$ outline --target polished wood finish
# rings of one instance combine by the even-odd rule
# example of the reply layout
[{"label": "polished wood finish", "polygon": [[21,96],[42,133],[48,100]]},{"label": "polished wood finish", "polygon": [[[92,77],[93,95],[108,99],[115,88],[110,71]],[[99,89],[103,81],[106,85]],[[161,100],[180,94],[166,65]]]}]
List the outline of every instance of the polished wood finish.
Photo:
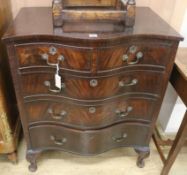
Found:
[{"label": "polished wood finish", "polygon": [[[17,162],[17,157],[16,153],[17,147],[17,142],[19,137],[20,127],[21,129],[20,120],[18,119],[18,115],[14,91],[12,87],[10,76],[9,69],[7,62],[7,58],[6,51],[2,44],[2,42],[0,42],[0,154],[6,154],[8,159],[13,162]],[[11,9],[11,5],[9,0],[0,0],[1,7],[0,8],[0,39],[11,21],[12,19]],[[10,93],[7,93],[9,89]]]},{"label": "polished wood finish", "polygon": [[[60,64],[59,64],[61,68],[68,69],[73,69],[78,70],[89,71],[91,67],[92,55],[92,49],[87,48],[83,48],[69,47],[63,45],[57,44],[42,44],[35,43],[31,44],[19,45],[16,48],[18,56],[22,59],[19,59],[19,64],[21,68],[27,68],[31,66],[33,67],[36,66],[50,66],[50,64],[53,64],[58,63],[58,57],[63,54],[64,59],[63,61],[59,61]],[[55,55],[51,55],[49,49],[49,48],[54,47],[57,49],[57,53]],[[42,58],[43,54],[45,56],[46,53],[48,57],[48,61]],[[79,62],[76,61],[79,60]],[[55,67],[53,66],[52,66],[50,67]]]},{"label": "polished wood finish", "polygon": [[[152,99],[147,98],[147,99],[140,97],[136,97],[134,98],[130,98],[125,101],[124,102],[124,98],[117,99],[113,101],[103,103],[91,104],[87,104],[87,105],[79,103],[58,102],[54,102],[48,103],[50,102],[44,100],[40,101],[27,102],[26,106],[28,121],[31,125],[41,123],[50,123],[52,124],[59,123],[63,125],[80,129],[97,129],[109,126],[115,123],[120,123],[124,121],[133,121],[150,123],[152,119],[151,116],[152,116],[155,103],[156,103],[154,98]],[[95,111],[91,112],[90,109],[95,109]]]},{"label": "polished wood finish", "polygon": [[54,26],[58,27],[63,26],[64,23],[68,21],[69,22],[73,22],[84,21],[91,22],[95,21],[100,22],[107,22],[105,21],[114,22],[120,22],[124,25],[132,27],[134,25],[135,21],[135,4],[136,4],[135,0],[129,0],[125,1],[121,0],[91,0],[87,1],[83,0],[74,1],[68,0],[64,1],[60,0],[53,0],[53,4],[52,7]]},{"label": "polished wood finish", "polygon": [[[153,136],[155,142],[160,155],[164,164],[164,166],[161,173],[162,175],[166,175],[168,174],[180,151],[183,146],[185,145],[187,136],[187,110],[184,116],[184,118],[178,131],[174,141],[170,142],[171,148],[171,149],[167,158],[164,157],[162,150],[160,146],[162,146],[157,138],[157,134],[155,133]],[[180,49],[177,55],[176,63],[173,69],[170,79],[170,81],[172,85],[184,103],[187,107],[187,95],[186,91],[187,85],[186,75],[184,67],[186,66],[186,62],[185,60],[187,55],[183,53],[186,53],[186,50],[184,49],[181,50]]]},{"label": "polished wood finish", "polygon": [[[70,98],[86,100],[106,98],[111,98],[121,94],[129,93],[133,92],[138,93],[148,93],[152,94],[156,96],[163,87],[156,82],[164,81],[163,74],[158,72],[144,71],[145,72],[140,71],[126,72],[119,74],[115,75],[111,75],[108,77],[78,77],[65,74],[60,74],[62,78],[62,82],[64,83],[64,87],[60,90],[54,86],[54,77],[55,71],[49,73],[40,73],[24,74],[21,78],[21,86],[24,97],[30,96],[28,97],[35,96],[40,96],[41,94],[66,97],[66,98]],[[97,85],[93,87],[92,81],[96,81]],[[32,84],[33,80],[34,80],[36,84]],[[46,84],[47,81],[51,85]]]},{"label": "polished wood finish", "polygon": [[[81,25],[85,32],[66,32],[60,28],[53,28],[53,22],[51,19],[51,8],[24,8],[20,12],[4,36],[4,41],[6,45],[9,57],[9,60],[21,118],[27,143],[27,159],[30,163],[29,170],[34,171],[37,169],[36,160],[41,152],[48,149],[61,149],[83,155],[96,154],[121,146],[130,146],[134,148],[139,155],[137,160],[137,164],[140,168],[144,166],[144,160],[149,154],[149,144],[167,85],[172,68],[179,41],[183,38],[148,8],[137,8],[136,22],[134,28],[129,28],[117,33],[115,29],[108,32],[107,23],[101,25],[97,24],[97,28],[103,27],[103,31],[96,34],[94,39],[90,34],[88,28],[92,23]],[[67,30],[72,29],[77,30],[78,27],[72,23],[64,26]],[[61,82],[54,78],[55,74],[61,77]]]},{"label": "polished wood finish", "polygon": [[[170,44],[166,40],[165,42],[157,40],[149,39],[146,43],[142,43],[141,40],[136,40],[130,41],[121,46],[105,47],[98,48],[98,50],[94,50],[94,48],[84,47],[68,47],[64,45],[56,43],[46,44],[40,43],[42,44],[34,43],[16,45],[16,50],[19,57],[20,57],[19,62],[20,68],[29,68],[30,66],[34,67],[39,66],[52,66],[49,64],[54,64],[59,62],[60,68],[64,70],[68,69],[69,70],[73,69],[83,71],[87,71],[91,70],[92,63],[95,55],[98,59],[98,62],[96,64],[97,70],[101,71],[126,67],[130,65],[135,65],[140,66],[138,65],[151,66],[156,67],[157,66],[161,68],[167,65],[169,60]],[[55,47],[57,50],[55,54],[53,55],[50,54],[50,48]],[[137,55],[141,53],[143,54],[141,58],[137,60]],[[60,61],[57,59],[63,54],[64,59]],[[127,60],[123,60],[125,56],[129,56]],[[163,61],[163,55],[165,55],[165,59]],[[47,60],[42,58],[47,56]],[[79,59],[79,62],[75,61]],[[114,59],[117,57],[119,59]]]},{"label": "polished wood finish", "polygon": [[[127,28],[122,32],[116,33],[114,29],[109,32],[107,28],[104,28],[102,32],[98,34],[97,38],[94,39],[89,37],[89,33],[85,31],[85,33],[75,33],[63,32],[60,30],[56,30],[59,28],[54,28],[51,20],[51,8],[45,7],[47,8],[36,7],[34,8],[22,8],[16,19],[14,25],[13,23],[13,28],[10,27],[4,36],[4,40],[8,42],[10,38],[14,37],[15,41],[23,40],[23,38],[27,41],[32,40],[35,35],[39,36],[41,40],[40,43],[45,40],[46,37],[51,39],[50,43],[56,40],[57,41],[61,41],[63,38],[63,45],[67,45],[74,41],[74,44],[79,44],[78,47],[84,46],[86,47],[90,47],[92,42],[92,46],[105,46],[103,47],[110,46],[120,45],[134,40],[140,39],[144,37],[145,42],[151,35],[155,41],[163,41],[165,42],[174,41],[182,38],[178,33],[159,17],[148,7],[138,7],[136,10],[137,15],[136,16],[136,22],[134,28]],[[75,29],[80,28],[73,24],[69,24],[68,26]],[[86,28],[91,24],[85,24],[84,28]],[[87,42],[83,41],[87,38]],[[106,23],[104,25],[108,27]],[[97,26],[98,29],[101,26]],[[20,43],[23,44],[23,41]],[[26,9],[27,13],[25,13]],[[132,38],[131,36],[135,36]],[[24,17],[27,16],[28,18]]]},{"label": "polished wood finish", "polygon": [[100,130],[93,130],[83,131],[66,128],[56,126],[46,125],[35,126],[30,128],[31,138],[31,142],[33,149],[41,150],[45,147],[47,149],[60,149],[78,154],[85,155],[92,155],[104,152],[113,148],[125,146],[129,146],[130,145],[136,147],[140,146],[144,146],[148,145],[147,140],[149,128],[149,125],[131,124],[130,123],[126,124],[122,123],[109,128],[105,128]]}]

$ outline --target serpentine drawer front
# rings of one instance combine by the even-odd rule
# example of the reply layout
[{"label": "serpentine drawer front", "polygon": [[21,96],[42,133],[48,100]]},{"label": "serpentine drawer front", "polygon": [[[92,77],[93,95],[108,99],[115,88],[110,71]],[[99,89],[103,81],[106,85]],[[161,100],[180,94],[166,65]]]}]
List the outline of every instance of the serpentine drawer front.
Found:
[{"label": "serpentine drawer front", "polygon": [[108,48],[103,48],[99,49],[98,54],[98,69],[101,70],[107,70],[119,68],[125,66],[143,66],[143,65],[155,67],[158,66],[165,67],[168,63],[168,59],[170,51],[169,46],[170,44],[166,42],[162,42],[158,41],[152,42],[154,41],[150,39],[143,42],[139,40],[132,42],[133,41],[128,42],[128,45],[121,46]]},{"label": "serpentine drawer front", "polygon": [[[65,96],[78,99],[96,99],[105,98],[126,93],[148,93],[152,94],[159,95],[160,91],[162,88],[162,84],[158,83],[164,81],[162,72],[140,71],[133,71],[131,72],[126,72],[115,75],[112,75],[104,77],[78,77],[65,74],[61,74],[61,82],[62,86],[59,90],[55,85],[54,76],[55,72],[51,73],[37,73],[25,74],[20,77],[20,82],[22,86],[23,94],[25,96],[35,96],[43,94],[48,95],[52,95]],[[33,84],[32,82],[36,82]]]},{"label": "serpentine drawer front", "polygon": [[95,155],[111,149],[124,146],[129,147],[133,147],[138,154],[137,167],[144,167],[144,159],[150,154],[149,145],[168,82],[179,42],[182,38],[167,24],[164,21],[148,8],[137,8],[136,20],[134,28],[125,28],[123,32],[117,32],[117,28],[114,27],[114,31],[110,31],[104,32],[104,29],[112,28],[115,24],[105,24],[99,25],[95,20],[94,28],[102,27],[101,33],[88,33],[89,25],[84,22],[81,27],[85,28],[85,32],[79,33],[64,32],[72,29],[76,31],[77,25],[73,24],[64,25],[66,30],[62,28],[53,28],[53,22],[51,19],[51,8],[26,8],[22,9],[17,17],[6,33],[3,40],[6,44],[14,87],[16,94],[20,115],[22,122],[25,138],[27,142],[27,159],[30,163],[29,169],[35,172],[37,168],[36,159],[41,152],[50,149],[64,150],[70,152],[83,155]]},{"label": "serpentine drawer front", "polygon": [[58,44],[50,44],[44,43],[42,44],[35,43],[31,44],[18,45],[16,48],[17,55],[19,59],[19,67],[24,68],[28,67],[45,66],[54,67],[54,64],[59,64],[60,67],[66,69],[89,71],[91,67],[92,55],[92,49],[83,48],[75,47],[69,47]]},{"label": "serpentine drawer front", "polygon": [[149,125],[124,124],[120,124],[105,129],[88,131],[83,131],[50,125],[40,125],[35,127],[31,127],[29,130],[31,135],[31,144],[34,149],[60,149],[71,152],[79,154],[90,155],[101,153],[116,147],[127,146],[140,146],[138,145],[144,146],[147,144],[147,140],[149,131]]},{"label": "serpentine drawer front", "polygon": [[151,39],[142,44],[141,39],[140,41],[132,42],[128,43],[128,45],[114,47],[108,48],[100,48],[95,50],[92,48],[83,48],[67,46],[63,46],[62,44],[52,43],[53,44],[39,43],[35,43],[19,45],[16,46],[16,50],[19,60],[19,65],[21,68],[41,66],[48,66],[52,67],[56,64],[59,64],[59,67],[64,69],[88,71],[91,67],[91,63],[93,62],[94,52],[97,60],[96,65],[97,63],[98,70],[108,70],[128,66],[137,66],[141,65],[158,66],[166,66],[168,63],[168,58],[170,50],[169,49],[169,43],[157,42],[153,42]]},{"label": "serpentine drawer front", "polygon": [[26,111],[29,123],[32,124],[45,122],[57,123],[81,129],[84,128],[88,129],[105,127],[112,124],[126,121],[130,121],[145,122],[150,123],[152,119],[151,117],[153,113],[154,106],[156,105],[156,99],[147,98],[139,97],[133,97],[135,98],[130,98],[126,100],[123,98],[113,100],[109,102],[105,102],[103,103],[99,102],[96,104],[84,104],[68,102],[52,102],[44,100],[42,102],[41,100],[33,102],[26,102]]}]

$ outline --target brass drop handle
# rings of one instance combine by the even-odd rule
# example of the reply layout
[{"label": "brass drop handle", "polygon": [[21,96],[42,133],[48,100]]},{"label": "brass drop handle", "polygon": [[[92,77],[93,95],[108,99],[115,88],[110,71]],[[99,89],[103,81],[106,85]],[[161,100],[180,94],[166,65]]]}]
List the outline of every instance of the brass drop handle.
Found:
[{"label": "brass drop handle", "polygon": [[56,120],[60,120],[67,116],[67,112],[64,110],[63,109],[59,115],[54,114],[52,109],[50,108],[49,107],[48,112],[51,116],[52,118]]},{"label": "brass drop handle", "polygon": [[44,81],[44,85],[50,89],[47,89],[51,92],[56,93],[60,93],[62,89],[66,88],[65,87],[65,83],[62,83],[61,87],[63,88],[59,89],[53,89],[52,90],[50,81]]},{"label": "brass drop handle", "polygon": [[123,133],[121,137],[112,137],[113,140],[118,143],[122,142],[127,138],[127,134],[125,132],[124,135]]},{"label": "brass drop handle", "polygon": [[53,135],[50,136],[51,141],[53,141],[55,145],[59,145],[60,146],[64,145],[67,141],[67,139],[66,138],[58,139]]},{"label": "brass drop handle", "polygon": [[65,59],[63,55],[59,55],[57,59],[59,61],[56,63],[50,63],[49,61],[49,57],[47,53],[45,53],[41,55],[42,59],[45,60],[46,60],[47,65],[51,66],[55,66],[59,64],[60,61],[64,61]]},{"label": "brass drop handle", "polygon": [[132,79],[130,83],[125,83],[124,81],[120,81],[119,83],[119,87],[126,87],[133,86],[137,84],[138,84],[138,80],[136,79]]},{"label": "brass drop handle", "polygon": [[128,62],[129,56],[126,54],[123,55],[122,59],[125,63],[126,61],[128,65],[133,65],[138,64],[141,59],[142,59],[144,55],[143,56],[143,52],[138,52],[136,55],[136,60],[134,61]]},{"label": "brass drop handle", "polygon": [[129,114],[133,109],[133,107],[132,106],[128,106],[126,110],[124,111],[116,110],[116,112],[114,113],[116,113],[118,117],[123,118],[129,115]]}]

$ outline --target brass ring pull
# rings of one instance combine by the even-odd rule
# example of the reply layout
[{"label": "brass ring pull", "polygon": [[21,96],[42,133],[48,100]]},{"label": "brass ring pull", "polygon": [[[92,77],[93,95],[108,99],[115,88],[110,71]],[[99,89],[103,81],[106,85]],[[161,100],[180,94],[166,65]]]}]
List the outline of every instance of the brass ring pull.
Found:
[{"label": "brass ring pull", "polygon": [[64,118],[66,115],[67,117],[67,112],[64,110],[63,109],[59,115],[54,114],[52,109],[50,108],[49,107],[48,112],[51,116],[52,118],[56,120],[60,120]]},{"label": "brass ring pull", "polygon": [[127,134],[125,133],[121,136],[123,137],[112,137],[113,140],[118,143],[122,142],[127,138]]},{"label": "brass ring pull", "polygon": [[138,84],[138,80],[137,79],[133,79],[130,83],[125,83],[124,81],[120,81],[119,83],[119,87],[126,87],[133,86],[137,84]]},{"label": "brass ring pull", "polygon": [[60,139],[56,139],[56,137],[52,135],[50,137],[51,141],[53,141],[55,145],[59,145],[60,146],[64,145],[67,141],[67,139],[65,138]]},{"label": "brass ring pull", "polygon": [[129,107],[127,107],[126,111],[124,111],[116,110],[116,113],[118,117],[123,118],[129,115],[129,114],[133,109],[132,105],[131,107],[130,105]]},{"label": "brass ring pull", "polygon": [[[62,89],[53,89],[52,90],[50,81],[44,81],[44,85],[50,89],[47,89],[51,92],[56,93],[60,93]],[[62,88],[65,88],[65,84],[63,82],[62,84]]]}]

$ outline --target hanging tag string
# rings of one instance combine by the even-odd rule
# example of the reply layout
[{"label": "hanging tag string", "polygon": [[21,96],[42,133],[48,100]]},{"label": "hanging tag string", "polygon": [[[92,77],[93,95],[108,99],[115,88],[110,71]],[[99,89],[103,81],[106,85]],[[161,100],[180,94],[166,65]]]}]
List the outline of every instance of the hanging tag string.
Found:
[{"label": "hanging tag string", "polygon": [[56,74],[60,75],[59,74],[59,64],[56,64]]}]

